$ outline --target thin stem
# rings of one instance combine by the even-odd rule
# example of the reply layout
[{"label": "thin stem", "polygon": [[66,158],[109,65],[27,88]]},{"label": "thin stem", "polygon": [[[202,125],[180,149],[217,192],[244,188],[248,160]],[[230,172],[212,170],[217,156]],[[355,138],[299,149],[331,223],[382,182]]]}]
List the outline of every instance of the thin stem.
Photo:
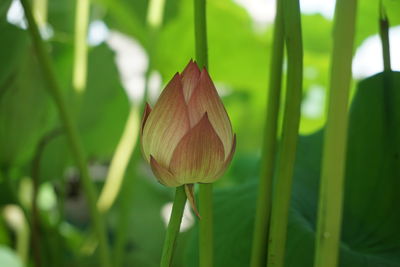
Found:
[{"label": "thin stem", "polygon": [[196,57],[197,63],[201,69],[204,67],[208,68],[208,59],[207,38],[206,15],[206,0],[194,0],[194,5],[195,35]]},{"label": "thin stem", "polygon": [[96,206],[97,194],[94,186],[90,177],[86,163],[86,159],[78,133],[76,126],[73,121],[62,94],[61,88],[59,87],[49,55],[45,52],[45,46],[39,34],[37,26],[32,14],[29,0],[21,0],[29,26],[29,30],[44,77],[47,83],[47,87],[54,100],[58,110],[60,118],[63,124],[72,154],[80,171],[81,175],[83,188],[86,196],[93,224],[99,240],[99,254],[101,266],[108,267],[110,264],[109,252],[104,222]]},{"label": "thin stem", "polygon": [[[212,198],[213,184],[199,184],[199,211],[202,219],[199,222],[199,267],[213,267],[213,205]],[[194,0],[194,14],[195,36],[196,60],[200,68],[208,68],[207,36],[206,19],[206,0]]]},{"label": "thin stem", "polygon": [[384,71],[391,71],[391,64],[390,51],[389,32],[390,24],[389,26],[389,21],[384,8],[383,5],[382,0],[380,2],[380,11],[379,26],[380,39],[381,37],[382,51],[383,57]]},{"label": "thin stem", "polygon": [[170,267],[172,262],[173,253],[175,246],[176,240],[179,233],[182,218],[186,201],[186,196],[184,186],[176,187],[176,192],[171,215],[167,230],[163,248],[161,260],[160,267]]},{"label": "thin stem", "polygon": [[292,179],[296,155],[296,151],[300,118],[302,90],[303,54],[301,27],[300,8],[298,0],[283,0],[283,6],[284,28],[288,59],[288,69],[285,107],[282,134],[282,141],[279,156],[276,175],[276,183],[274,189],[272,204],[269,244],[268,249],[267,267],[284,267],[284,261],[288,219],[291,196]]},{"label": "thin stem", "polygon": [[85,89],[86,85],[87,73],[87,57],[88,59],[87,50],[88,50],[87,43],[87,35],[89,19],[89,12],[90,4],[89,0],[77,0],[76,3],[75,26],[74,55],[73,80],[73,87],[78,93],[82,93]]},{"label": "thin stem", "polygon": [[45,26],[47,22],[48,0],[34,0],[33,3],[33,12],[39,28],[41,28]]},{"label": "thin stem", "polygon": [[32,200],[31,198],[32,209],[31,213],[32,229],[31,233],[32,235],[32,240],[33,256],[35,264],[35,267],[40,267],[42,262],[41,256],[42,252],[40,239],[42,239],[41,235],[42,231],[40,221],[40,215],[37,203],[38,194],[39,190],[40,182],[40,164],[44,150],[46,146],[50,141],[61,133],[61,131],[57,129],[50,132],[44,135],[36,147],[35,155],[32,161],[32,168],[31,172],[32,184]]},{"label": "thin stem", "polygon": [[344,172],[346,160],[347,127],[348,121],[348,104],[351,75],[351,67],[355,30],[355,24],[357,0],[337,0],[336,5],[333,39],[333,49],[331,62],[330,91],[328,103],[328,110],[327,121],[324,140],[319,199],[317,231],[315,260],[314,267],[335,267],[338,263],[338,256],[341,226],[344,177]]},{"label": "thin stem", "polygon": [[201,216],[201,220],[199,222],[199,267],[209,267],[213,266],[213,204],[212,200],[213,192],[213,184],[200,184],[199,197],[199,212]]},{"label": "thin stem", "polygon": [[277,145],[277,135],[280,100],[282,77],[284,38],[282,0],[277,0],[274,31],[272,55],[270,63],[270,75],[267,108],[267,114],[265,122],[260,175],[259,178],[259,187],[253,237],[250,267],[258,267],[264,265],[266,253],[266,249],[269,221],[271,206],[272,182],[273,178]]},{"label": "thin stem", "polygon": [[[127,194],[122,191],[124,187],[129,188],[133,186],[132,181],[133,183],[134,179],[124,179],[122,177],[120,189],[121,194],[125,196],[120,200],[120,206],[118,210],[118,228],[116,236],[116,243],[114,247],[114,266],[118,267],[123,265],[122,264],[125,252],[124,247],[126,240],[126,232],[129,226],[128,224],[127,215],[131,207],[132,196],[128,197],[127,198]],[[138,109],[138,114],[144,110],[145,101],[147,98],[147,94],[149,86],[150,75],[151,71],[151,56],[148,67],[148,68],[145,74],[144,97],[140,103],[134,103],[138,106],[131,109]],[[136,144],[133,149],[131,157],[131,164],[134,165],[142,158],[140,150]],[[139,138],[133,138],[130,136],[131,139],[135,139],[137,144],[139,142]],[[126,130],[130,127],[126,125]],[[127,121],[127,125],[130,123]]]},{"label": "thin stem", "polygon": [[127,167],[130,159],[138,140],[139,126],[140,122],[139,115],[139,110],[140,105],[133,105],[130,110],[127,122],[126,122],[123,134],[119,142],[111,162],[106,181],[104,185],[97,203],[98,208],[102,213],[106,213],[114,203],[120,191],[123,180],[125,173]]}]

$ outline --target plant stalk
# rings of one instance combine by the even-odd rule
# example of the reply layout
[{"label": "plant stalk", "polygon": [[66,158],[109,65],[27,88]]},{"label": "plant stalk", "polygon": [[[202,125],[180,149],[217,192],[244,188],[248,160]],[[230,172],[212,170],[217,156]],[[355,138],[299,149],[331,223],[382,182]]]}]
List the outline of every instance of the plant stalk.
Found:
[{"label": "plant stalk", "polygon": [[40,37],[36,23],[33,17],[29,0],[21,0],[22,5],[29,25],[29,30],[38,59],[43,72],[44,78],[48,89],[55,103],[59,113],[60,118],[62,122],[71,151],[80,172],[84,191],[87,199],[93,225],[99,241],[99,254],[101,267],[110,267],[110,261],[108,245],[105,226],[102,218],[96,206],[97,197],[97,193],[90,177],[86,163],[86,158],[76,126],[68,109],[60,87],[56,79],[56,76],[49,56],[46,51],[44,43]]},{"label": "plant stalk", "polygon": [[87,37],[89,18],[90,3],[89,0],[77,0],[76,3],[75,24],[74,55],[73,80],[73,86],[74,90],[78,93],[83,93],[86,87],[87,73],[88,50],[87,41]]},{"label": "plant stalk", "polygon": [[[213,267],[213,202],[212,198],[213,186],[212,184],[199,184],[199,211],[202,219],[199,222],[199,267]],[[206,0],[194,0],[194,15],[195,37],[196,60],[199,67],[208,69],[208,57],[207,38],[206,15]]]},{"label": "plant stalk", "polygon": [[34,0],[33,3],[33,12],[39,28],[42,28],[46,26],[47,20],[48,4],[48,0]]},{"label": "plant stalk", "polygon": [[196,59],[198,65],[199,65],[200,69],[204,67],[208,69],[208,59],[207,36],[206,12],[206,0],[194,0],[194,13],[195,37]]},{"label": "plant stalk", "polygon": [[282,78],[282,74],[284,50],[284,37],[282,0],[278,0],[276,7],[276,15],[274,25],[273,46],[270,64],[270,73],[269,88],[267,104],[267,112],[264,129],[264,136],[262,152],[260,176],[259,177],[259,187],[253,236],[250,267],[259,267],[265,265],[266,251],[266,247],[268,236],[269,219],[271,210],[271,205],[272,183],[276,158],[278,124]]},{"label": "plant stalk", "polygon": [[355,32],[356,8],[357,4],[357,0],[338,0],[336,4],[333,39],[333,49],[331,62],[330,91],[328,102],[328,112],[324,140],[322,164],[319,198],[317,228],[315,260],[314,267],[336,267],[338,264],[338,258],[341,228],[344,178],[344,174],[346,159],[346,150],[348,119],[348,105],[351,77],[351,67]]},{"label": "plant stalk", "polygon": [[380,1],[380,5],[379,32],[381,41],[383,58],[384,70],[384,71],[389,72],[391,71],[391,62],[390,51],[389,32],[390,24],[385,10],[383,6],[382,0]]},{"label": "plant stalk", "polygon": [[160,267],[170,267],[172,262],[173,253],[175,246],[176,240],[178,236],[185,205],[186,201],[186,195],[185,191],[184,186],[176,187],[176,192],[171,215],[167,230],[163,248],[161,260]]},{"label": "plant stalk", "polygon": [[201,218],[199,221],[199,267],[213,267],[213,184],[200,184],[199,193],[199,211]]},{"label": "plant stalk", "polygon": [[293,173],[295,162],[301,111],[302,89],[303,61],[303,52],[301,26],[301,18],[299,0],[283,0],[283,9],[285,40],[287,51],[288,63],[288,67],[286,95],[281,144],[276,175],[276,181],[273,194],[271,217],[267,264],[268,267],[283,267],[284,263],[288,218],[290,205]]}]

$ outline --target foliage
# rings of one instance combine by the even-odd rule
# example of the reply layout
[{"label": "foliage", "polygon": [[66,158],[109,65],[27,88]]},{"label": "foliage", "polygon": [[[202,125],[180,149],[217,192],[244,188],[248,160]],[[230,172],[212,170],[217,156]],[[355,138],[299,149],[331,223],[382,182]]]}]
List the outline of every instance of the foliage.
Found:
[{"label": "foliage", "polygon": [[[400,84],[400,72],[382,73],[360,82],[351,110],[348,146],[344,212],[340,260],[340,266],[346,267],[371,266],[381,266],[394,267],[400,264],[400,250],[398,226],[400,222],[400,214],[393,212],[399,200],[399,187],[398,126],[400,114],[395,107],[400,99],[400,95],[397,89]],[[286,266],[312,266],[314,249],[316,221],[322,141],[322,131],[309,135],[300,137],[295,170],[292,199],[288,229],[288,242],[286,248]],[[215,201],[216,238],[215,242],[216,252],[216,266],[247,266],[250,254],[252,230],[255,212],[254,207],[258,185],[253,181],[242,185],[221,190],[216,194]],[[197,266],[197,257],[196,240],[192,240],[187,259],[188,266]]]},{"label": "foliage", "polygon": [[[32,225],[31,191],[38,188],[39,230],[29,229],[28,234],[39,232],[42,266],[97,266],[97,245],[93,238],[87,206],[79,181],[79,175],[70,154],[58,115],[46,88],[36,55],[27,31],[7,22],[7,13],[12,0],[2,0],[0,4],[0,236],[0,266],[33,266],[35,253],[30,245],[27,263],[17,249],[18,233],[4,213],[9,204],[19,205],[27,215],[28,224]],[[237,135],[237,151],[231,167],[215,185],[215,266],[248,266],[255,208],[261,142],[265,115],[272,26],[259,27],[242,7],[230,0],[208,1],[207,11],[209,58],[209,71],[219,90]],[[400,266],[400,261],[400,214],[396,212],[399,201],[399,102],[400,73],[379,73],[360,82],[352,102],[349,130],[344,211],[340,266]],[[128,99],[122,75],[116,63],[116,54],[106,42],[88,48],[88,81],[84,95],[77,95],[72,88],[73,49],[75,1],[59,0],[48,2],[48,24],[50,33],[46,42],[46,48],[51,57],[65,98],[78,126],[88,160],[89,168],[100,193],[111,160],[122,135],[131,105],[140,105]],[[286,266],[312,267],[323,127],[325,123],[324,100],[327,90],[332,42],[332,21],[320,14],[301,14],[304,44],[303,110],[295,171],[286,250]],[[118,198],[112,209],[104,214],[112,255],[116,265],[146,267],[158,266],[166,227],[160,212],[173,199],[173,191],[158,184],[136,149],[130,160]],[[193,1],[166,0],[163,23],[157,31],[152,31],[146,21],[150,1],[140,0],[91,0],[90,21],[102,20],[111,31],[123,33],[141,45],[150,61],[150,70],[160,74],[164,84],[194,56]],[[378,33],[379,0],[359,1],[356,42],[358,48],[367,37]],[[197,266],[197,225],[180,235],[173,266]],[[400,0],[383,0],[392,26],[399,24]],[[322,97],[313,102],[315,113],[304,111],[316,91]],[[38,182],[32,179],[34,158],[40,161]],[[31,190],[23,191],[23,178],[28,178]],[[38,154],[38,148],[44,141],[43,152]],[[21,194],[27,198],[28,202],[21,200]]]}]

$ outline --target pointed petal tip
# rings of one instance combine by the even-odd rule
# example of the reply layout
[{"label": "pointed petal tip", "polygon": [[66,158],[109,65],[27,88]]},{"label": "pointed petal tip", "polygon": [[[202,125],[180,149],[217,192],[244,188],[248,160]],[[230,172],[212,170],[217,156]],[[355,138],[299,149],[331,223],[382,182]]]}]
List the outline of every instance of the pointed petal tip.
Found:
[{"label": "pointed petal tip", "polygon": [[184,97],[181,80],[180,81],[178,74],[172,79],[161,93],[149,116],[143,129],[142,142],[144,151],[148,162],[150,159],[149,155],[152,154],[162,166],[168,167],[173,151],[175,147],[190,128],[190,125],[187,107]]},{"label": "pointed petal tip", "polygon": [[140,147],[142,154],[146,160],[147,161],[149,160],[145,154],[143,146],[143,131],[147,120],[152,110],[150,105],[146,102],[146,104],[143,113],[142,121],[140,127]]},{"label": "pointed petal tip", "polygon": [[158,181],[159,182],[163,185],[169,187],[176,187],[181,185],[174,179],[174,178],[172,173],[167,169],[159,164],[151,154],[150,157],[150,165],[152,170]]},{"label": "pointed petal tip", "polygon": [[141,127],[141,134],[143,133],[143,129],[148,118],[148,117],[150,114],[152,110],[151,106],[146,102],[145,108],[144,108],[142,120]]},{"label": "pointed petal tip", "polygon": [[194,72],[196,75],[200,75],[201,72],[199,68],[197,63],[191,59],[184,69],[181,74],[183,76],[185,76],[185,74],[192,73]]},{"label": "pointed petal tip", "polygon": [[216,173],[218,173],[224,163],[224,150],[223,143],[215,131],[206,114],[204,113],[201,120],[185,135],[175,149],[169,166],[172,173],[174,173],[182,183],[193,183],[214,178]]},{"label": "pointed petal tip", "polygon": [[220,139],[216,132],[215,131],[215,130],[210,121],[209,118],[208,112],[206,111],[203,115],[200,120],[197,124],[198,125],[200,125],[201,123],[202,127],[204,127],[211,128],[212,130],[218,137]]},{"label": "pointed petal tip", "polygon": [[192,61],[190,61],[187,65],[183,71],[181,75],[181,79],[183,90],[184,95],[185,97],[185,101],[188,103],[192,95],[198,84],[200,77],[200,71],[196,63]]}]

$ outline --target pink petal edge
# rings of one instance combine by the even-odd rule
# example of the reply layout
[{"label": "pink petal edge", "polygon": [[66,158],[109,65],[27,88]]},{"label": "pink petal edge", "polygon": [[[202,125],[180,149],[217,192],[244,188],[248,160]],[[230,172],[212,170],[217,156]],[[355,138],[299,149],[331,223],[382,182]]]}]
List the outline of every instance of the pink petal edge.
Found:
[{"label": "pink petal edge", "polygon": [[148,161],[150,160],[149,155],[151,154],[156,158],[158,162],[164,166],[168,166],[174,150],[181,139],[190,129],[189,119],[188,115],[187,106],[184,99],[180,75],[177,73],[169,83],[162,93],[147,119],[143,129],[143,136],[142,140],[144,153]]},{"label": "pink petal edge", "polygon": [[225,108],[211,79],[206,69],[203,67],[198,85],[191,97],[188,104],[188,109],[191,128],[192,127],[197,124],[205,112],[207,112],[211,124],[220,138],[224,146],[225,157],[227,157],[231,149],[233,140],[233,135],[232,126]]},{"label": "pink petal edge", "polygon": [[161,165],[156,161],[152,155],[150,155],[150,165],[153,172],[159,182],[164,185],[170,187],[176,187],[181,185],[175,179],[172,173],[166,168]]},{"label": "pink petal edge", "polygon": [[206,112],[198,124],[189,131],[182,139],[177,146],[171,159],[169,169],[174,175],[180,183],[184,184],[200,182],[204,179],[213,179],[224,164],[224,149],[221,141],[208,119],[207,113]]}]

